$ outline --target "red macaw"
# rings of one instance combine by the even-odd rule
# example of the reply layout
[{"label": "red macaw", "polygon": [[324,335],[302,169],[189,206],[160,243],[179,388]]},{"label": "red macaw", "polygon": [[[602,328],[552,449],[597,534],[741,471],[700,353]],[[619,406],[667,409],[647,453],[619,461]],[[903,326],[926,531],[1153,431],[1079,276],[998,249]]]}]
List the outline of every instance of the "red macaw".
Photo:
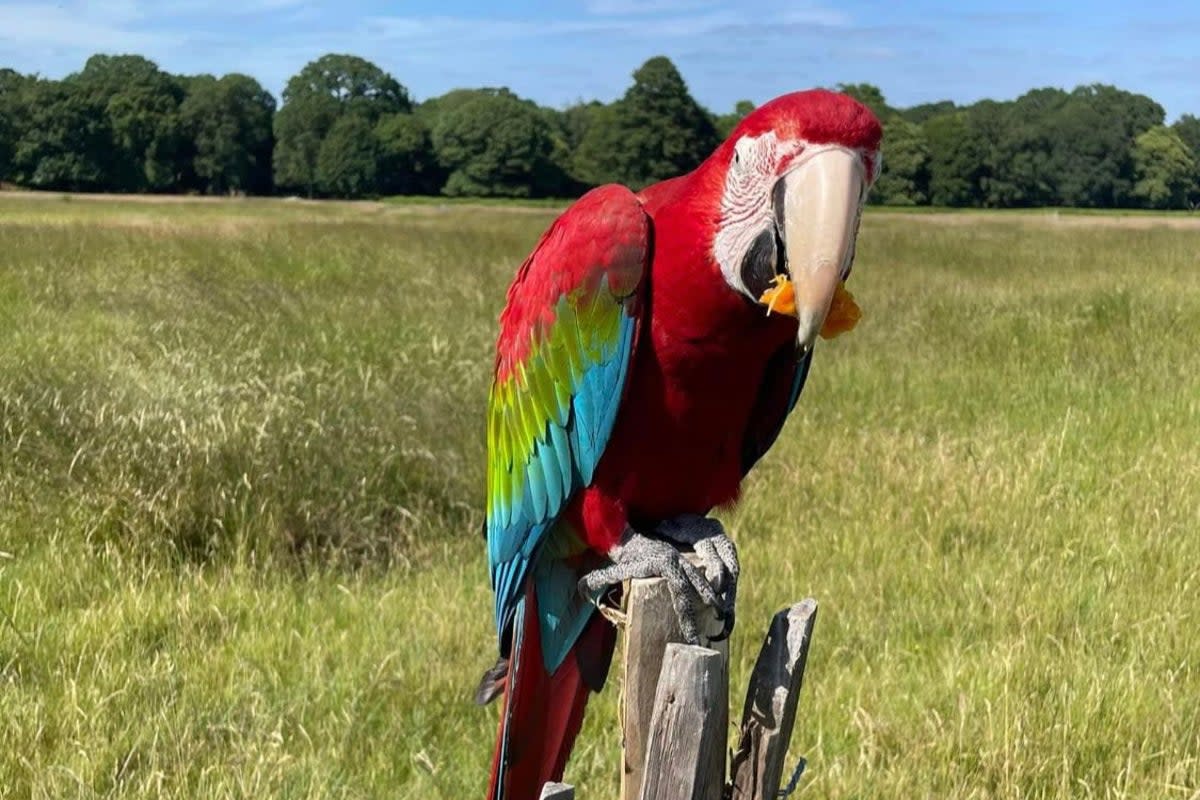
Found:
[{"label": "red macaw", "polygon": [[[685,638],[696,641],[695,602],[712,604],[731,628],[738,567],[735,548],[709,510],[736,502],[744,475],[773,443],[799,394],[832,299],[849,273],[863,202],[879,171],[880,123],[865,106],[840,93],[816,90],[783,95],[752,112],[697,170],[635,192],[616,184],[585,194],[549,227],[510,285],[500,323],[488,421],[488,484],[486,534],[501,660],[485,674],[476,698],[482,703],[506,693],[493,762],[490,798],[536,799],[544,782],[560,778],[580,726],[589,691],[599,691],[605,679],[615,643],[615,629],[595,611],[598,595],[624,579],[662,575],[668,581]],[[771,313],[764,299],[782,281],[795,293],[791,314]],[[678,546],[690,547],[701,556],[701,570],[681,558]]]}]

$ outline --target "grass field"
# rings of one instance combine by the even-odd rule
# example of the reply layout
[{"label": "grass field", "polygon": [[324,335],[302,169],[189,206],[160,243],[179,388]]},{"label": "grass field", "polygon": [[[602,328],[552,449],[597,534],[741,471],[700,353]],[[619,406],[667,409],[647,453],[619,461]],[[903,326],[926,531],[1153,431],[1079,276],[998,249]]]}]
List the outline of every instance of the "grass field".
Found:
[{"label": "grass field", "polygon": [[[0,796],[22,798],[457,798],[481,796],[497,713],[468,700],[493,651],[482,542],[483,411],[496,315],[509,277],[553,212],[535,209],[246,202],[94,202],[0,198]],[[738,695],[771,611],[809,593],[823,602],[793,753],[810,761],[800,794],[815,798],[1200,798],[1200,228],[1040,215],[870,215],[865,219],[853,285],[868,317],[854,333],[821,346],[809,386],[781,441],[752,477],[741,506],[723,515],[741,546],[744,579],[732,677]],[[616,796],[616,687],[594,702],[568,775],[584,800]]]}]

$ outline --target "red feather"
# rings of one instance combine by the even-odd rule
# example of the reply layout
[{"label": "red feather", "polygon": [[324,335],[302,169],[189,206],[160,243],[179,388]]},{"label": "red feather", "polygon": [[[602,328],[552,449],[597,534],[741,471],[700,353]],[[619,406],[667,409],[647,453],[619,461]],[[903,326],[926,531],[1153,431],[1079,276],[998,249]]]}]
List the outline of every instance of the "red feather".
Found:
[{"label": "red feather", "polygon": [[[594,664],[601,664],[605,674],[615,646],[615,630],[601,618],[594,618],[574,646],[572,655],[551,675],[546,672],[543,663],[535,593],[531,583],[527,589],[520,667],[512,684],[506,688],[502,721],[507,715],[509,744],[506,752],[503,746],[504,724],[499,727],[491,774],[489,796],[493,800],[537,800],[544,783],[560,780],[580,729],[589,693],[598,690],[605,675],[594,676],[591,670]],[[501,776],[502,757],[507,762]]]},{"label": "red feather", "polygon": [[562,295],[584,288],[591,288],[607,277],[609,290],[620,298],[633,292],[642,277],[643,254],[647,247],[644,216],[639,206],[627,200],[629,190],[616,184],[599,187],[587,193],[551,225],[533,249],[540,262],[554,265],[555,269],[532,270],[533,253],[521,266],[507,293],[507,303],[500,316],[500,334],[497,344],[496,381],[503,381],[513,367],[524,360],[529,351],[532,337],[546,331],[554,321],[554,308]]}]

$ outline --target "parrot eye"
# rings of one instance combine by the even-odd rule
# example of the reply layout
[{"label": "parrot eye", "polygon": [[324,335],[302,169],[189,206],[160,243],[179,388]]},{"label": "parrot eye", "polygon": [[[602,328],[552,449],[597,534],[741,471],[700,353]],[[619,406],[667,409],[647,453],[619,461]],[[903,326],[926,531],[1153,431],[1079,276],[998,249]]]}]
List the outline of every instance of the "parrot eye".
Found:
[{"label": "parrot eye", "polygon": [[[754,143],[752,139],[742,138],[735,145],[732,163],[735,168],[741,169],[751,162],[750,158]],[[745,157],[743,157],[743,151],[745,151]]]}]

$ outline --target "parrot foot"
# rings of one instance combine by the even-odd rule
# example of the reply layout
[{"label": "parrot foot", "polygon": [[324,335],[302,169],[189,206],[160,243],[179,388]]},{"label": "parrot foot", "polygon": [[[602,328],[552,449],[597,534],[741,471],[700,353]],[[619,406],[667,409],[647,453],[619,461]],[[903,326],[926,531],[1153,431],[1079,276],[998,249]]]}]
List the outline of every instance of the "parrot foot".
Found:
[{"label": "parrot foot", "polygon": [[684,558],[678,549],[668,542],[648,537],[628,528],[622,542],[609,551],[610,564],[587,573],[579,580],[579,588],[582,593],[593,596],[608,587],[629,579],[663,577],[667,583],[683,637],[688,644],[700,645],[697,615],[697,601],[719,609],[722,603],[703,573]]},{"label": "parrot foot", "polygon": [[736,547],[718,520],[700,515],[689,514],[678,516],[660,523],[655,530],[658,535],[678,544],[691,547],[698,557],[702,568],[709,581],[719,596],[719,602],[713,606],[718,618],[723,624],[722,632],[713,641],[727,638],[732,631],[735,621],[735,606],[740,567]]}]

